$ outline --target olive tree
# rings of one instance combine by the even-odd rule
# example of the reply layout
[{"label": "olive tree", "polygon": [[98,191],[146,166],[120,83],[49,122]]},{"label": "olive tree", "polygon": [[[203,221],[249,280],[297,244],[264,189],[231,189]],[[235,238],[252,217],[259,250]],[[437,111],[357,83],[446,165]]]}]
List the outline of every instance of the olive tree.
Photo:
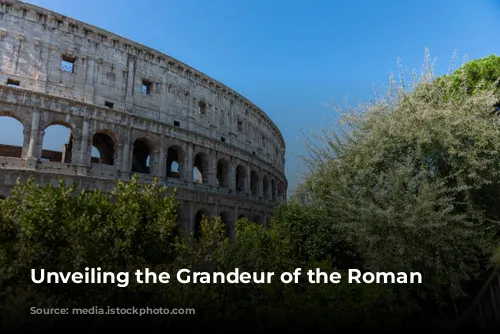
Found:
[{"label": "olive tree", "polygon": [[[408,85],[402,76],[399,82],[392,78],[388,93],[373,101],[355,108],[341,106],[339,121],[307,141],[311,155],[306,159],[310,172],[297,194],[297,199],[304,205],[323,212],[323,217],[341,233],[346,244],[350,244],[361,258],[361,268],[367,271],[422,272],[423,284],[400,288],[398,293],[421,301],[428,300],[431,305],[444,306],[465,295],[464,284],[482,273],[498,236],[500,215],[497,204],[500,198],[500,130],[493,106],[499,100],[494,85],[469,86],[478,82],[465,79],[466,66],[451,75],[436,81],[432,76],[432,66],[429,60],[425,72]],[[457,92],[458,82],[467,89],[471,94]],[[498,59],[496,57],[494,70],[498,74]],[[474,72],[483,73],[474,66]]]}]

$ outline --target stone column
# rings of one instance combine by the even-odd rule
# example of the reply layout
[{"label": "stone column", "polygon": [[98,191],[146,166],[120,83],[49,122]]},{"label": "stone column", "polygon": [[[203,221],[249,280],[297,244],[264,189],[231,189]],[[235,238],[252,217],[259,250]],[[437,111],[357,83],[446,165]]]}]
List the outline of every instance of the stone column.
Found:
[{"label": "stone column", "polygon": [[251,167],[250,165],[246,165],[245,168],[246,175],[245,178],[245,193],[250,193],[251,191]]},{"label": "stone column", "polygon": [[208,158],[208,181],[209,185],[216,187],[217,185],[217,156],[215,152],[211,150],[209,155]]},{"label": "stone column", "polygon": [[162,145],[159,150],[159,160],[157,164],[157,173],[156,173],[162,182],[165,180],[166,174],[166,154],[165,149]]},{"label": "stone column", "polygon": [[32,117],[31,132],[30,136],[28,149],[27,158],[36,158],[35,154],[35,150],[37,145],[38,132],[40,115],[39,111],[35,108]]},{"label": "stone column", "polygon": [[129,160],[129,156],[130,146],[128,142],[125,142],[123,145],[122,159],[122,163],[121,167],[122,171],[126,173],[131,172],[128,170]]},{"label": "stone column", "polygon": [[228,186],[231,191],[235,191],[236,189],[236,167],[233,158],[231,158],[229,162],[228,170],[229,178]]},{"label": "stone column", "polygon": [[89,123],[87,119],[86,118],[83,122],[80,154],[77,164],[79,165],[78,170],[78,175],[83,175],[83,176],[87,175],[87,167],[89,166],[90,162],[88,158],[89,156],[89,152],[87,152],[89,149],[88,145],[89,141]]},{"label": "stone column", "polygon": [[35,146],[34,151],[34,155],[35,159],[43,158],[42,157],[43,147],[43,143],[45,132],[46,131],[40,130],[42,131],[38,131],[36,135],[37,137]]},{"label": "stone column", "polygon": [[130,168],[130,150],[131,152],[130,143],[130,139],[131,141],[130,134],[130,129],[125,130],[127,131],[126,135],[124,137],[123,149],[122,154],[122,163],[120,168],[127,180],[129,176],[131,171]]},{"label": "stone column", "polygon": [[121,167],[123,162],[123,153],[124,145],[120,143],[117,143],[115,146],[115,150],[113,158],[113,163],[115,170],[120,171],[121,171]]},{"label": "stone column", "polygon": [[261,168],[259,168],[258,173],[259,177],[258,184],[257,190],[258,188],[258,192],[257,196],[260,197],[264,197],[263,188],[263,176],[264,176],[263,172]]},{"label": "stone column", "polygon": [[193,182],[193,178],[194,158],[193,153],[194,149],[192,143],[188,143],[187,146],[187,152],[183,168],[184,170],[183,175],[183,179],[191,183]]}]

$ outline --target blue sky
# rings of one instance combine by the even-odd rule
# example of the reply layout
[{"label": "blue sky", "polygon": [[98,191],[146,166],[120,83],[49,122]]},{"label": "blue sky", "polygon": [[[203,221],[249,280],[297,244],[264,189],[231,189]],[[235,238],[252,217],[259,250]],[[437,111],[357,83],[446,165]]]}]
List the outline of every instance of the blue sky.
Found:
[{"label": "blue sky", "polygon": [[[176,58],[213,77],[244,95],[265,111],[281,129],[287,145],[286,173],[292,189],[303,170],[300,155],[307,153],[302,145],[302,131],[311,132],[332,121],[336,114],[321,103],[333,99],[341,101],[347,96],[352,104],[370,99],[373,95],[373,84],[386,84],[391,72],[397,72],[397,57],[401,58],[405,67],[420,69],[424,59],[424,49],[428,47],[432,56],[438,59],[436,74],[448,72],[453,52],[457,50],[460,58],[466,54],[470,60],[500,53],[500,0],[415,0],[411,1],[379,0],[322,1],[318,0],[155,0],[142,1],[120,0],[33,0],[28,1],[108,30],[156,49]],[[0,143],[7,133],[0,125]]]}]

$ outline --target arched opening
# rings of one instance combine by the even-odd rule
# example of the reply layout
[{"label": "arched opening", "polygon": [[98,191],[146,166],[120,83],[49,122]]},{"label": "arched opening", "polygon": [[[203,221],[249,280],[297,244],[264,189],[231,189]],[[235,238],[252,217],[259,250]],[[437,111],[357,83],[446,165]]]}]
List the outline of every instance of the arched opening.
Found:
[{"label": "arched opening", "polygon": [[22,158],[22,151],[24,144],[24,127],[22,123],[17,119],[13,117],[9,116],[0,116],[0,156],[12,157],[17,158]]},{"label": "arched opening", "polygon": [[224,225],[226,234],[226,236],[230,236],[232,231],[230,217],[230,213],[225,211],[220,213],[221,220]]},{"label": "arched opening", "polygon": [[197,183],[206,183],[207,181],[206,175],[205,175],[208,168],[208,162],[205,154],[200,152],[200,153],[196,154],[194,161],[193,172],[193,181]]},{"label": "arched opening", "polygon": [[243,166],[242,165],[238,165],[236,168],[236,191],[242,192],[245,191],[245,171]]},{"label": "arched opening", "polygon": [[132,168],[131,173],[138,173],[149,174],[150,172],[151,147],[146,139],[137,139],[134,143],[133,155],[132,162]]},{"label": "arched opening", "polygon": [[256,197],[259,196],[258,192],[259,176],[257,172],[253,170],[252,170],[250,175],[251,191],[252,195]]},{"label": "arched opening", "polygon": [[199,238],[201,235],[201,223],[205,217],[206,218],[208,219],[208,215],[209,216],[207,211],[203,209],[196,211],[194,226],[194,233],[193,233],[195,238]]},{"label": "arched opening", "polygon": [[238,220],[246,218],[245,214],[241,214],[238,216]]},{"label": "arched opening", "polygon": [[266,175],[265,177],[264,175],[263,180],[263,196],[265,200],[269,200],[269,181]]},{"label": "arched opening", "polygon": [[218,162],[217,167],[217,178],[216,176],[217,181],[217,185],[220,187],[228,187],[229,185],[229,165],[228,161],[224,159],[220,159]]},{"label": "arched opening", "polygon": [[[73,148],[74,142],[72,132],[70,127],[66,125],[56,124],[47,126],[44,131],[41,160],[56,162],[70,163],[72,162]],[[63,138],[67,138],[66,142]]]},{"label": "arched opening", "polygon": [[115,157],[115,145],[114,141],[111,136],[107,134],[102,132],[97,132],[93,137],[91,162],[94,163],[108,165],[114,165]]},{"label": "arched opening", "polygon": [[261,218],[259,218],[261,217],[257,215],[255,216],[254,217],[253,222],[257,224],[261,224],[262,222]]},{"label": "arched opening", "polygon": [[167,177],[174,178],[180,178],[180,174],[181,162],[183,158],[183,152],[181,148],[176,146],[173,146],[168,148],[167,155],[167,169],[166,173]]},{"label": "arched opening", "polygon": [[276,201],[276,186],[275,181],[273,178],[271,181],[271,191],[272,201]]}]

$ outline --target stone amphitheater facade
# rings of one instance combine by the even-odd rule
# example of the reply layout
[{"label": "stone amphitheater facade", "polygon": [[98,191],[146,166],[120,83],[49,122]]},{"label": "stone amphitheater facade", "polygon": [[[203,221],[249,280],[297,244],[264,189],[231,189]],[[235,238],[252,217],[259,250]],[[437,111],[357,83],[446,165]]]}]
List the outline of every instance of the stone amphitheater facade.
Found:
[{"label": "stone amphitheater facade", "polygon": [[[61,176],[83,188],[111,190],[117,179],[127,181],[136,173],[142,182],[152,182],[156,176],[161,184],[176,188],[179,204],[179,222],[186,232],[195,232],[201,216],[220,216],[230,228],[237,218],[245,217],[254,222],[266,224],[273,212],[276,202],[286,198],[287,181],[284,172],[285,143],[279,129],[262,110],[236,92],[188,65],[155,50],[85,23],[24,2],[0,0],[0,115],[17,119],[24,126],[24,143],[22,147],[0,145],[0,196],[7,196],[18,178],[25,180],[34,176],[41,184],[56,183]],[[62,125],[68,128],[71,134],[61,152],[43,150],[45,129],[54,125]],[[92,157],[92,147],[98,150],[100,157]]]}]

